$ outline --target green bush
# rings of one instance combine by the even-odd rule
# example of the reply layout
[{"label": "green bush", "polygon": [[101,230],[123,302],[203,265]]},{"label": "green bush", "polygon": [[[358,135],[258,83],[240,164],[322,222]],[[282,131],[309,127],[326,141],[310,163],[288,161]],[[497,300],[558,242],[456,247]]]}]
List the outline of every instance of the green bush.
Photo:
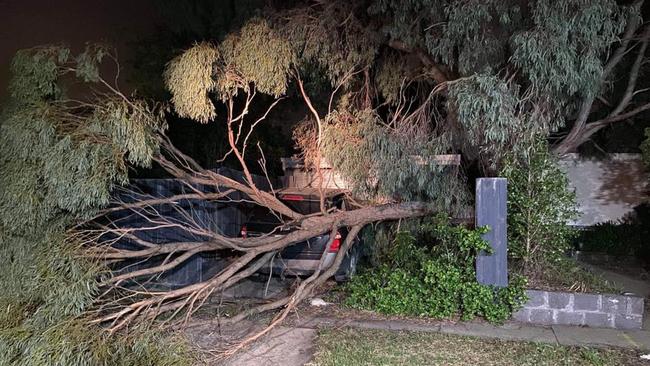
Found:
[{"label": "green bush", "polygon": [[582,231],[576,240],[577,246],[580,250],[591,252],[601,252],[616,256],[621,256],[625,255],[634,256],[643,256],[646,251],[646,243],[647,239],[650,234],[650,204],[643,204],[634,208],[634,213],[618,222],[610,222],[600,223],[587,230]]},{"label": "green bush", "polygon": [[450,226],[447,220],[438,217],[418,224],[418,228],[412,231],[398,231],[395,238],[387,248],[382,248],[378,266],[371,268],[352,278],[346,289],[348,294],[345,304],[355,308],[371,310],[386,314],[424,316],[438,318],[448,318],[459,314],[463,320],[481,316],[492,322],[500,322],[508,318],[526,299],[524,291],[526,281],[521,277],[513,278],[509,287],[498,288],[477,283],[474,263],[478,251],[489,251],[490,247],[480,236],[486,232],[485,228],[471,230],[461,226]]},{"label": "green bush", "polygon": [[570,188],[567,176],[558,166],[545,141],[537,141],[523,154],[509,156],[500,175],[508,179],[508,236],[509,256],[521,262],[525,273],[541,270],[546,265],[556,263],[564,257],[569,249],[577,231],[567,224],[577,217],[575,194]]},{"label": "green bush", "polygon": [[622,255],[634,255],[642,239],[639,234],[632,225],[626,223],[606,222],[597,224],[592,227],[581,232],[577,240],[577,247],[581,250],[589,252],[599,252],[617,256]]}]

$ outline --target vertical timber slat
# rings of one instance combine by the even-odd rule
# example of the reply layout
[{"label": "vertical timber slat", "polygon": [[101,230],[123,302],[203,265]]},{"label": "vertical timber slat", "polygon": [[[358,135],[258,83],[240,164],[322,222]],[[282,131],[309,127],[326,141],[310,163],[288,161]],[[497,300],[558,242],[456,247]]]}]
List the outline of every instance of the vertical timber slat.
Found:
[{"label": "vertical timber slat", "polygon": [[504,178],[478,178],[476,181],[476,227],[488,226],[490,231],[482,236],[488,242],[492,248],[492,254],[483,253],[479,253],[476,260],[476,273],[478,282],[487,285],[494,285],[500,287],[508,286],[507,258],[507,180]]}]

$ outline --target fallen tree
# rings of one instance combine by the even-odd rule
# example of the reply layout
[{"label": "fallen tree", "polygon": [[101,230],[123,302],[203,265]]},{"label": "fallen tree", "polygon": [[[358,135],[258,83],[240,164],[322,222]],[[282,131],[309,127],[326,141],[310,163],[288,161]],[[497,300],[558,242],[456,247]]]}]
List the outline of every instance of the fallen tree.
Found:
[{"label": "fallen tree", "polygon": [[[307,279],[299,280],[290,296],[237,313],[223,322],[235,322],[255,313],[277,309],[283,310],[268,327],[224,352],[231,353],[266,333],[335,272],[363,226],[372,222],[420,216],[433,212],[437,207],[427,202],[384,199],[384,203],[367,201],[348,211],[325,209],[319,213],[304,215],[286,206],[273,192],[261,189],[255,184],[245,158],[248,138],[257,124],[262,123],[268,111],[250,124],[243,123],[257,92],[253,84],[236,75],[231,75],[237,94],[226,101],[229,152],[240,162],[244,180],[239,181],[200,166],[193,159],[177,149],[165,135],[164,107],[128,97],[99,74],[99,61],[110,56],[109,49],[90,45],[83,54],[73,58],[65,48],[47,47],[21,51],[15,62],[20,69],[14,80],[14,104],[7,108],[3,134],[5,143],[2,165],[6,184],[2,187],[3,202],[15,201],[28,195],[39,197],[40,207],[24,201],[24,205],[3,205],[3,259],[9,272],[28,269],[29,264],[14,260],[24,248],[13,246],[12,240],[31,241],[43,230],[54,230],[60,242],[39,241],[30,255],[54,263],[43,265],[43,276],[52,276],[50,265],[60,266],[60,273],[44,282],[35,277],[33,286],[39,289],[32,299],[15,276],[3,276],[3,286],[18,288],[1,299],[9,311],[2,325],[6,332],[1,344],[11,359],[22,359],[21,327],[49,311],[63,312],[43,323],[40,331],[48,334],[48,329],[63,329],[71,317],[88,327],[98,326],[109,335],[140,334],[152,324],[162,328],[184,324],[215,293],[223,292],[256,272],[284,248],[324,233],[331,233],[329,247],[340,228],[348,228],[348,234],[331,267],[325,268],[322,259],[318,270]],[[253,238],[229,237],[194,220],[191,210],[179,204],[188,200],[233,204],[234,192],[242,200],[265,208],[282,218],[284,231]],[[224,269],[204,281],[169,290],[154,290],[146,285],[156,277],[181,265],[197,253],[225,251],[230,261]],[[147,196],[126,186],[128,166],[147,166],[156,163],[187,188],[188,193],[165,197]],[[195,239],[163,244],[149,241],[141,234],[170,227],[186,233]],[[74,75],[92,88],[82,99],[73,99],[61,93],[61,82]],[[146,221],[147,225],[132,227],[112,218],[118,213],[123,216],[136,216]],[[44,284],[52,281],[67,295],[52,298]],[[34,338],[32,348],[45,347],[50,353],[53,340]],[[28,149],[14,137],[22,134],[22,138],[42,135]],[[48,257],[48,246],[66,251],[66,257]],[[84,349],[79,354],[56,357],[91,357],[93,351]],[[149,259],[164,256],[162,263],[150,264]],[[11,318],[17,312],[24,312],[26,318]],[[64,258],[70,261],[66,267],[56,263]],[[45,67],[50,71],[44,75],[34,74]],[[145,264],[134,271],[133,262]],[[309,98],[303,90],[304,102],[309,104]],[[74,312],[62,309],[75,305]],[[269,111],[280,100],[270,103]],[[129,195],[136,200],[121,200]],[[60,154],[52,159],[54,150]]]},{"label": "fallen tree", "polygon": [[[98,212],[92,218],[76,226],[69,234],[78,237],[85,243],[84,256],[115,265],[120,261],[147,260],[156,256],[167,255],[166,259],[159,264],[136,270],[115,271],[100,284],[102,294],[88,313],[91,323],[106,325],[110,333],[125,329],[131,324],[163,318],[162,324],[175,326],[184,323],[213,295],[227,290],[268,264],[278,252],[294,244],[306,241],[321,234],[331,233],[328,249],[340,228],[348,228],[348,234],[331,267],[325,268],[323,264],[324,252],[318,270],[307,279],[297,281],[297,286],[287,297],[249,309],[222,320],[223,324],[235,322],[255,313],[282,308],[282,311],[266,329],[225,352],[229,354],[261,336],[285,317],[298,304],[334,274],[363,226],[372,222],[410,218],[433,213],[438,207],[427,202],[386,200],[386,203],[356,202],[356,207],[346,211],[327,209],[315,214],[302,214],[285,205],[273,192],[257,188],[244,157],[248,141],[242,132],[243,121],[255,94],[255,90],[244,90],[244,106],[235,113],[233,100],[228,101],[227,126],[231,154],[238,158],[244,177],[243,182],[203,168],[190,157],[178,150],[163,134],[159,135],[160,152],[151,158],[173,177],[194,192],[166,197],[149,197],[131,192],[139,197],[133,202],[113,201],[109,207]],[[179,203],[187,199],[203,200],[215,203],[233,203],[232,196],[235,192],[241,193],[243,200],[265,208],[282,218],[282,224],[268,235],[249,238],[229,237],[194,220],[190,209],[182,207]],[[230,262],[223,270],[205,281],[166,291],[148,291],[145,284],[161,274],[182,265],[194,255],[204,252],[221,252],[229,250]],[[176,242],[160,244],[142,239],[140,233],[171,227],[198,238],[194,241]],[[147,225],[136,227],[127,227],[110,219],[110,215],[120,211],[146,219]],[[164,206],[170,206],[175,215],[163,214]],[[268,112],[251,124],[251,131]],[[303,89],[304,102],[310,103]],[[126,241],[132,245],[118,245]]]}]

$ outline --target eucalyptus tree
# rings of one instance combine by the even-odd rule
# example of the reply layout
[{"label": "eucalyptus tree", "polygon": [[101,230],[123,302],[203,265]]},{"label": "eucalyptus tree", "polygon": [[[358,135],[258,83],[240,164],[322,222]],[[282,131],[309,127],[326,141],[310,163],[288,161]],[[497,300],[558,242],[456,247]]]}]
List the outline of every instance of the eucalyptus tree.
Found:
[{"label": "eucalyptus tree", "polygon": [[[317,235],[348,227],[349,233],[331,268],[322,268],[297,284],[289,296],[245,310],[222,321],[235,322],[257,312],[281,309],[266,328],[226,351],[231,353],[267,333],[334,272],[364,224],[452,210],[466,201],[463,176],[437,163],[434,155],[460,153],[488,173],[496,172],[508,151],[525,152],[532,142],[548,136],[568,124],[572,130],[556,150],[568,152],[599,126],[617,122],[644,109],[645,105],[630,107],[640,93],[635,88],[649,34],[639,18],[640,1],[624,8],[609,0],[525,1],[518,0],[412,1],[377,0],[373,1],[297,1],[270,7],[218,41],[200,41],[169,62],[164,75],[174,113],[201,123],[222,123],[226,130],[227,155],[238,161],[245,177],[241,182],[207,169],[178,149],[165,135],[165,107],[125,95],[98,73],[97,63],[110,55],[95,46],[74,59],[63,48],[37,48],[16,55],[10,105],[5,109],[2,121],[0,174],[2,262],[0,282],[5,290],[0,297],[3,319],[0,345],[18,364],[24,355],[52,352],[52,345],[64,343],[66,334],[47,332],[73,320],[88,327],[100,326],[109,334],[124,334],[140,324],[163,326],[184,324],[213,294],[223,292],[267,264],[279,250]],[[323,160],[328,160],[351,185],[356,204],[348,211],[322,209],[320,213],[304,216],[256,185],[245,156],[258,147],[250,136],[271,111],[289,101],[299,100],[310,114],[296,127],[295,138],[307,165],[318,174]],[[283,231],[257,238],[234,238],[196,223],[179,203],[182,199],[231,203],[234,193],[282,218]],[[124,284],[144,282],[183,263],[197,253],[228,251],[231,260],[223,270],[197,284],[154,292]],[[164,198],[139,195],[136,201],[122,201],[110,193],[128,182],[128,168],[156,163],[188,187],[189,193]],[[624,96],[605,118],[590,122],[590,111],[624,57],[635,57]],[[202,239],[160,245],[147,240],[138,233],[172,226]],[[79,100],[71,99],[61,87],[72,75],[82,79],[94,92]],[[124,227],[109,219],[117,210],[145,218],[146,226]],[[157,254],[168,260],[133,271],[115,270],[120,262],[143,261]],[[16,273],[25,275],[33,269],[36,262],[39,276],[28,282],[17,281]],[[161,214],[160,206],[167,206],[186,220],[179,221]],[[86,349],[69,357],[91,357]],[[257,115],[250,114],[252,106],[266,111]],[[23,339],[25,326],[33,332]]]}]

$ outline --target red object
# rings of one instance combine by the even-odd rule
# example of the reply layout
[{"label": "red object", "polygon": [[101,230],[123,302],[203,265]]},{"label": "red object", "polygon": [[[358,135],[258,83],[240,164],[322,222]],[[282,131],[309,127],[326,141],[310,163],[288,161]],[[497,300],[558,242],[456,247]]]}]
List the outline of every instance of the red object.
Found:
[{"label": "red object", "polygon": [[243,225],[240,232],[240,236],[243,238],[246,238],[247,236],[247,227],[244,225]]},{"label": "red object", "polygon": [[293,201],[303,201],[304,199],[304,197],[299,195],[295,195],[288,194],[284,195],[281,195],[280,198],[284,200]]},{"label": "red object", "polygon": [[330,253],[335,253],[339,251],[341,243],[341,235],[337,232],[335,236],[335,238],[332,243],[329,250]]}]

